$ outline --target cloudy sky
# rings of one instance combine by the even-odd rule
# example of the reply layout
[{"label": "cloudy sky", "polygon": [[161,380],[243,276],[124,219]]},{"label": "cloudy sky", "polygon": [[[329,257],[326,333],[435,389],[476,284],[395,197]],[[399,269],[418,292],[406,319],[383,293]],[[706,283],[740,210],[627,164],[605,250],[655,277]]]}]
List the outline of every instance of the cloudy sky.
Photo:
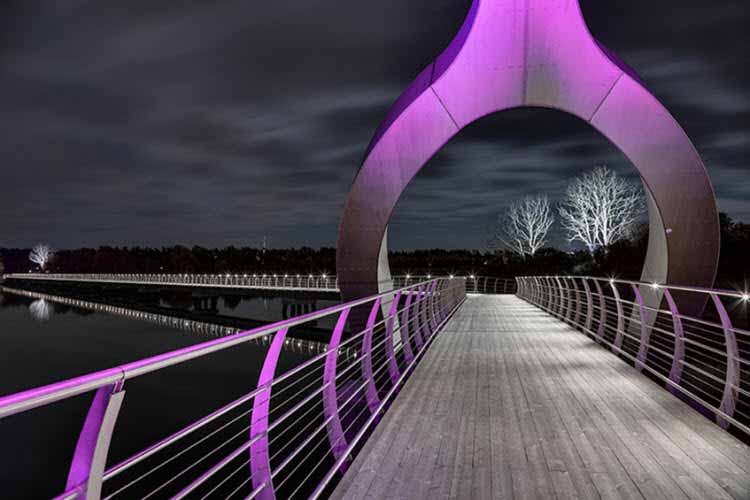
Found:
[{"label": "cloudy sky", "polygon": [[[368,141],[392,101],[453,37],[468,8],[468,0],[398,0],[152,1],[25,0],[1,3],[0,23],[0,246],[28,246],[41,240],[59,248],[99,245],[259,245],[265,235],[272,247],[334,245],[342,206]],[[627,2],[581,1],[593,34],[631,64],[692,137],[714,180],[721,210],[750,222],[750,87],[748,77],[750,7],[745,0],[631,0]],[[514,198],[542,191],[557,199],[572,176],[603,163],[629,176],[635,169],[602,136],[575,118],[547,110],[519,110],[492,116],[471,126],[445,147],[415,179],[400,202],[391,225],[392,248],[456,247],[483,248],[493,219]]]}]

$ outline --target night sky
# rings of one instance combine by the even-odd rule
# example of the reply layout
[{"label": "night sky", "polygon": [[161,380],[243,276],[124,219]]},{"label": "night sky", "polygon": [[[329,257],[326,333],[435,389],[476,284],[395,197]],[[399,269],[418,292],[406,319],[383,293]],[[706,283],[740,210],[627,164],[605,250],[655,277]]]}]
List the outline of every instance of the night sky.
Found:
[{"label": "night sky", "polygon": [[[44,241],[56,248],[108,245],[260,245],[265,235],[271,247],[335,245],[342,206],[370,138],[386,110],[417,73],[440,53],[460,26],[469,4],[466,0],[316,0],[159,2],[155,1],[34,1],[4,2],[0,8],[0,247],[28,246]],[[701,154],[712,176],[721,210],[740,220],[750,221],[750,132],[750,87],[747,76],[750,14],[747,0],[634,0],[617,2],[581,0],[592,33],[631,65],[683,126]],[[587,124],[559,112],[535,109],[499,113],[472,125],[441,151],[409,186],[391,223],[391,248],[485,248],[489,226],[501,210],[517,197],[542,191],[557,201],[570,177],[603,163],[631,177],[636,171],[619,152]],[[552,243],[563,244],[559,233]]]}]

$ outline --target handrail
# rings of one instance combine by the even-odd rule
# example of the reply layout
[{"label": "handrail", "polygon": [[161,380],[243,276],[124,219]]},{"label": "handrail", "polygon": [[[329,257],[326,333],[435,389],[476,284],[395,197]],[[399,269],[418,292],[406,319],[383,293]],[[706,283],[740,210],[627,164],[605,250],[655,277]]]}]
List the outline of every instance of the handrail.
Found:
[{"label": "handrail", "polygon": [[[243,288],[277,290],[316,291],[339,291],[337,277],[325,274],[318,275],[286,274],[241,274],[233,273],[211,274],[163,273],[152,274],[138,273],[65,274],[59,273],[30,273],[24,274],[17,273],[4,275],[6,279],[41,281],[52,281],[94,283],[126,283],[148,285],[162,284],[166,285],[200,287]],[[466,280],[467,293],[496,294],[514,294],[516,283],[515,278],[500,278],[477,275],[455,276],[407,275],[392,276],[393,288],[399,288],[441,277],[452,277]]]},{"label": "handrail", "polygon": [[[334,306],[310,313],[214,340],[190,346],[89,374],[31,389],[0,398],[0,419],[5,417],[97,389],[116,382],[123,382],[151,372],[172,366],[253,340],[258,339],[283,328],[287,329],[365,304],[377,298],[391,295],[395,291],[388,291],[377,295]],[[416,288],[419,284],[400,290],[401,292]]]},{"label": "handrail", "polygon": [[[748,354],[750,331],[735,326],[730,313],[737,309],[747,312],[750,305],[750,294],[746,292],[587,276],[524,276],[518,278],[518,296],[577,328],[665,385],[668,390],[711,413],[722,428],[735,430],[750,437],[750,392],[741,387],[741,367],[750,365]],[[695,305],[707,304],[707,310],[699,317],[680,311],[690,306],[691,312],[702,308]]]},{"label": "handrail", "polygon": [[[242,484],[251,487],[250,497],[275,498],[275,493],[295,471],[319,450],[323,449],[337,466],[327,469],[329,462],[320,461],[313,468],[325,482],[295,485],[311,492],[323,489],[351,457],[354,445],[379,419],[363,417],[367,411],[376,416],[393,400],[398,387],[412,370],[443,325],[465,299],[465,279],[435,278],[233,335],[14,394],[0,398],[0,419],[82,394],[94,391],[94,398],[80,433],[64,492],[56,498],[101,498],[102,488],[127,470],[136,474],[136,479],[125,477],[128,482],[106,498],[128,489],[161,468],[164,463],[184,459],[183,454],[207,440],[224,439],[212,454],[234,440],[230,454],[204,455],[189,464],[186,470],[199,466],[207,467],[197,480],[193,475],[168,477],[153,493],[165,487],[176,487],[180,496],[217,482],[216,488],[233,477],[227,469],[243,460],[250,463],[251,475]],[[114,466],[107,469],[106,458],[115,423],[125,395],[125,383],[134,378],[227,349],[260,338],[269,338],[270,344],[256,388]],[[326,317],[339,317],[326,350],[278,376],[275,371],[281,349],[291,328]],[[289,428],[309,418],[301,419],[321,404],[325,414],[324,425],[299,444],[291,441],[273,454],[287,450],[281,463],[289,469],[271,468],[269,446]],[[348,319],[351,312],[363,307],[371,309],[366,325]],[[353,357],[342,358],[341,350],[357,349]],[[356,328],[347,338],[342,338],[346,324]],[[172,447],[185,442],[189,445],[181,451]],[[312,375],[323,377],[318,381],[309,382]],[[237,426],[249,421],[242,430],[237,434]],[[223,423],[232,413],[242,412]],[[172,452],[163,462],[164,453]],[[163,460],[154,467],[153,460]],[[253,408],[242,410],[248,403]]]}]

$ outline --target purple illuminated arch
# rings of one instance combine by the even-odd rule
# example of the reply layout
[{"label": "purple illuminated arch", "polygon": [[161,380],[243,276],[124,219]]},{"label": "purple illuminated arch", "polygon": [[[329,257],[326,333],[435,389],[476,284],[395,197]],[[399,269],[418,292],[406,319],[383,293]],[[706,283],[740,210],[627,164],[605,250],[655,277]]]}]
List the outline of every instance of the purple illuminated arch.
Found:
[{"label": "purple illuminated arch", "polygon": [[620,149],[638,169],[649,198],[650,241],[643,273],[643,280],[711,287],[715,276],[719,249],[718,217],[713,190],[704,165],[688,137],[667,110],[645,88],[634,72],[593,38],[587,28],[579,4],[574,0],[474,0],[466,19],[455,39],[437,60],[424,69],[393,105],[373,137],[345,205],[337,246],[337,274],[344,299],[370,295],[391,286],[387,255],[387,226],[396,203],[411,179],[443,145],[467,125],[488,114],[520,106],[553,108],[573,114],[591,124]]}]

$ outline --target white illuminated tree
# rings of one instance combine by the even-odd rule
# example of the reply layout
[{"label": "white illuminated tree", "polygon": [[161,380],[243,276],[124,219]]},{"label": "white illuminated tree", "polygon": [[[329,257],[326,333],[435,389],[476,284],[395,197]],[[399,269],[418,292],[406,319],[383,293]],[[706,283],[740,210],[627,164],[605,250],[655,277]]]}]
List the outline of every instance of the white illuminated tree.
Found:
[{"label": "white illuminated tree", "polygon": [[497,230],[494,239],[501,246],[522,256],[528,255],[533,256],[546,242],[546,238],[550,228],[554,222],[554,217],[551,210],[548,197],[543,195],[527,196],[522,200],[515,202],[499,217]]},{"label": "white illuminated tree", "polygon": [[46,321],[50,318],[51,314],[51,309],[49,304],[46,300],[42,299],[38,299],[30,304],[29,309],[31,316],[38,321]]},{"label": "white illuminated tree", "polygon": [[607,248],[614,243],[630,236],[645,207],[645,200],[641,186],[620,177],[603,165],[577,178],[568,186],[565,197],[558,209],[562,226],[566,230],[568,242],[581,241],[592,254],[599,247]]},{"label": "white illuminated tree", "polygon": [[37,244],[31,251],[29,255],[29,260],[34,263],[40,266],[43,271],[49,262],[51,260],[52,254],[51,248],[47,245],[41,244]]}]

